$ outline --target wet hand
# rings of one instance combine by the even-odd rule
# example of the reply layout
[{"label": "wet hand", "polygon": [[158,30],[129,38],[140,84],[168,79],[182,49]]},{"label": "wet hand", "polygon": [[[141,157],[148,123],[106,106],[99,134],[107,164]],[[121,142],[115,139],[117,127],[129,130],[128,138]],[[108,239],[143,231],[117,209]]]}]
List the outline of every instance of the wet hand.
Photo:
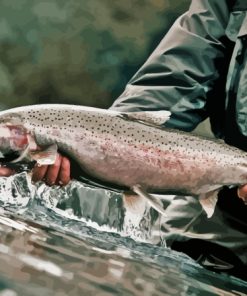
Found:
[{"label": "wet hand", "polygon": [[41,166],[37,166],[33,169],[32,180],[34,182],[40,181],[43,180],[47,185],[51,186],[56,184],[57,185],[65,185],[69,183],[70,179],[70,162],[68,158],[59,154],[57,154],[56,160],[54,164],[52,165]]},{"label": "wet hand", "polygon": [[246,205],[247,205],[247,185],[242,185],[244,186],[238,187],[237,192],[239,198],[243,200]]},{"label": "wet hand", "polygon": [[[43,180],[46,184],[50,186],[55,184],[60,185],[65,185],[69,183],[70,179],[70,163],[69,159],[64,156],[57,154],[56,162],[52,165],[46,166],[37,166],[33,169],[32,180],[34,182],[40,181]],[[15,171],[9,168],[5,167],[0,167],[0,177],[8,177],[16,173]]]}]

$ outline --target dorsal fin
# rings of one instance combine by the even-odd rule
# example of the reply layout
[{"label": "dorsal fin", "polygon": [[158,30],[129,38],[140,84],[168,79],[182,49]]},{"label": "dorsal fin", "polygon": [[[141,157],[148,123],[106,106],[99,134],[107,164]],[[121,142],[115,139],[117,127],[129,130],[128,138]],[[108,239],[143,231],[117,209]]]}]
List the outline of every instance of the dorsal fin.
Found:
[{"label": "dorsal fin", "polygon": [[170,118],[171,112],[166,110],[162,110],[160,111],[149,111],[131,112],[121,112],[121,114],[129,119],[142,121],[150,124],[160,126],[166,122]]}]

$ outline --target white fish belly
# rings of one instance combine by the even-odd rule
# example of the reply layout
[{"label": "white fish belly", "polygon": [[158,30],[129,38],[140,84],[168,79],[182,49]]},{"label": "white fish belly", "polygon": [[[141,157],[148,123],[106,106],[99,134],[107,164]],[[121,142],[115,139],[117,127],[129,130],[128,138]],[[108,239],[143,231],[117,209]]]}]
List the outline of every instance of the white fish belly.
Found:
[{"label": "white fish belly", "polygon": [[80,155],[82,167],[86,172],[101,180],[129,187],[138,184],[142,185],[148,189],[155,191],[170,191],[174,190],[183,193],[196,193],[199,187],[206,184],[215,183],[215,178],[210,171],[214,170],[219,176],[219,170],[216,170],[214,159],[211,161],[200,158],[195,159],[185,154],[179,149],[171,151],[168,149],[161,149],[151,145],[137,144],[111,140],[106,141],[101,139],[101,141],[94,141],[94,147],[86,148],[89,145],[81,146]]}]

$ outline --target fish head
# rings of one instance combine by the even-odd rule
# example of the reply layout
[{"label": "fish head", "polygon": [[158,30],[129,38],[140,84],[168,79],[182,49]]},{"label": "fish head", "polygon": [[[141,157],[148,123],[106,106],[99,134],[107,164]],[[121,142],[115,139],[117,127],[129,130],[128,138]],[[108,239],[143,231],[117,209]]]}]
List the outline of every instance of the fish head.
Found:
[{"label": "fish head", "polygon": [[28,130],[22,125],[11,124],[11,123],[0,122],[0,156],[2,160],[6,161],[14,158],[20,156],[25,149],[29,146],[30,142],[30,134]]}]

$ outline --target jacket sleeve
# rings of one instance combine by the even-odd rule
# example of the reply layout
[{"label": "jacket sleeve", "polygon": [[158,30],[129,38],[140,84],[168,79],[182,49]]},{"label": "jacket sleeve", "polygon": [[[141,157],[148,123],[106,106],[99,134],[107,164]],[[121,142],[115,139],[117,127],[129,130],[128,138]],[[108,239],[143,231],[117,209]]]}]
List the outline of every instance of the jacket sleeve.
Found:
[{"label": "jacket sleeve", "polygon": [[158,46],[145,63],[129,82],[123,94],[116,100],[111,108],[116,110],[123,111],[160,110],[170,110],[172,113],[171,119],[165,124],[169,127],[178,128],[183,130],[190,131],[194,129],[198,123],[208,117],[207,106],[207,96],[212,91],[221,75],[218,65],[224,60],[225,43],[224,45],[225,31],[228,22],[230,6],[231,1],[223,0],[212,0],[208,1],[200,0],[194,0],[186,13],[179,17]]}]

